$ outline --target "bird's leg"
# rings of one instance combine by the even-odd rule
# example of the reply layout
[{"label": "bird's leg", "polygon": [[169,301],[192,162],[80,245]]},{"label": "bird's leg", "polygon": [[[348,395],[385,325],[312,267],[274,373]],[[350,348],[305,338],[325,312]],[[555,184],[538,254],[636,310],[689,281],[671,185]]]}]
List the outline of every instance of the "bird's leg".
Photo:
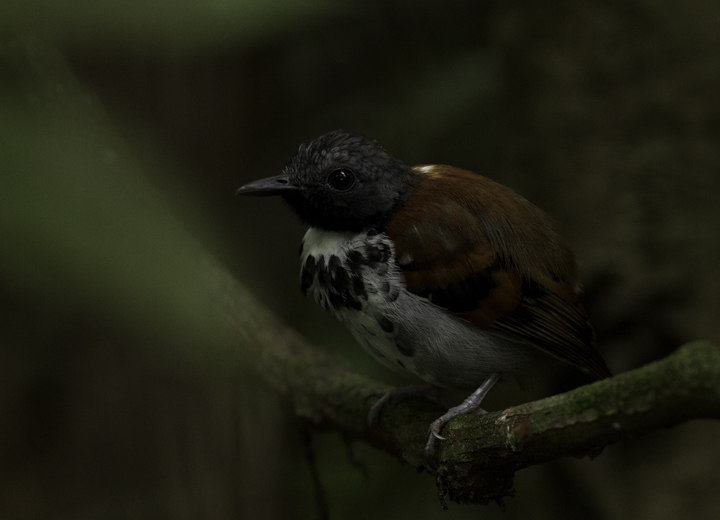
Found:
[{"label": "bird's leg", "polygon": [[467,398],[460,405],[451,408],[443,415],[432,423],[428,433],[428,438],[425,449],[427,462],[433,469],[438,468],[434,459],[435,451],[435,444],[436,440],[446,440],[439,434],[446,423],[456,416],[472,412],[482,414],[487,412],[480,407],[482,400],[495,383],[499,380],[501,374],[494,374],[489,377]]},{"label": "bird's leg", "polygon": [[447,407],[440,398],[440,388],[435,386],[425,385],[421,386],[417,385],[410,385],[412,386],[397,387],[384,392],[379,392],[371,394],[371,396],[382,394],[379,400],[372,406],[368,415],[368,426],[371,426],[377,422],[384,407],[397,399],[403,399],[407,397],[422,397],[443,407]]}]

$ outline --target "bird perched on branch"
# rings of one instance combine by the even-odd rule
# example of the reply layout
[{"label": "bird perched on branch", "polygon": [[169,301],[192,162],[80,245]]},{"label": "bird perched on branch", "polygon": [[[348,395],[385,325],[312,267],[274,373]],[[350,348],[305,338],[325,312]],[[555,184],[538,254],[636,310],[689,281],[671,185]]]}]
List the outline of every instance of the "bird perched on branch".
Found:
[{"label": "bird perched on branch", "polygon": [[434,467],[435,443],[447,421],[460,414],[481,411],[480,402],[501,375],[520,372],[541,351],[604,378],[612,375],[595,348],[595,333],[578,298],[578,277],[575,257],[550,216],[510,189],[472,172],[446,165],[407,166],[368,137],[335,130],[301,146],[281,175],[245,184],[236,193],[246,195],[280,195],[309,227],[303,239],[301,251],[301,289],[347,325],[363,348],[383,364],[429,383],[428,391],[413,386],[390,390],[370,410],[371,421],[377,418],[383,406],[395,397],[419,393],[435,397],[434,388],[451,388],[475,390],[461,405],[450,409],[430,426],[426,447],[428,463]]}]

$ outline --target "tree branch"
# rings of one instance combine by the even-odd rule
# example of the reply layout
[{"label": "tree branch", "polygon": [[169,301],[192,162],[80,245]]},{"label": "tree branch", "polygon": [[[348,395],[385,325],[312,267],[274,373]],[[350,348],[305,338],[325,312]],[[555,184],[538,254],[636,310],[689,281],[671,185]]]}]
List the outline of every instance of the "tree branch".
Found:
[{"label": "tree branch", "polygon": [[[519,469],[564,456],[597,455],[607,444],[695,418],[720,418],[720,349],[709,342],[698,341],[685,345],[666,358],[638,369],[555,396],[481,416],[471,415],[455,418],[442,431],[447,440],[440,443],[438,479],[453,501],[480,503],[501,499],[511,492],[514,473]],[[368,429],[366,420],[374,392],[383,391],[384,387],[359,375],[339,356],[308,344],[299,335],[257,304],[244,288],[217,267],[208,270],[222,305],[222,313],[242,345],[248,363],[266,383],[291,405],[295,415],[319,428],[336,429],[346,436],[362,440],[397,457],[411,465],[433,472],[426,464],[423,450],[429,424],[442,412],[435,404],[419,399],[406,399],[391,406],[383,413],[379,424]]]}]

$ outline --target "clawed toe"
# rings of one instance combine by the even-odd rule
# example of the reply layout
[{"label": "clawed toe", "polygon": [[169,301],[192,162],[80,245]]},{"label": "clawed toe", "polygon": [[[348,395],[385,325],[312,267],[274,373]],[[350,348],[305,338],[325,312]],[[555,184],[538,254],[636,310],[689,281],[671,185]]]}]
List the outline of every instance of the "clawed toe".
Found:
[{"label": "clawed toe", "polygon": [[[372,427],[378,420],[383,408],[389,403],[392,398],[391,391],[387,391],[373,404],[368,414],[368,427]],[[380,394],[380,392],[376,392],[373,394]]]},{"label": "clawed toe", "polygon": [[428,439],[425,447],[425,451],[426,461],[429,467],[435,470],[438,468],[437,462],[435,460],[435,448],[436,436],[435,432],[431,428],[428,435]]},{"label": "clawed toe", "polygon": [[435,460],[435,445],[438,440],[447,440],[440,433],[445,425],[447,423],[456,416],[468,413],[473,413],[482,415],[487,413],[484,409],[480,408],[480,404],[484,396],[487,392],[498,379],[499,375],[495,374],[488,378],[475,392],[459,405],[450,409],[442,416],[432,423],[428,433],[428,439],[425,447],[426,459],[430,468],[437,469],[437,464]]},{"label": "clawed toe", "polygon": [[442,416],[431,424],[429,431],[429,438],[434,436],[434,439],[443,440],[447,439],[439,434],[446,423],[445,416]]},{"label": "clawed toe", "polygon": [[445,416],[443,416],[432,423],[428,432],[428,437],[425,448],[426,458],[427,464],[433,469],[437,469],[437,464],[435,460],[435,447],[437,440],[442,441],[446,440],[446,437],[441,436],[440,432],[446,423]]}]

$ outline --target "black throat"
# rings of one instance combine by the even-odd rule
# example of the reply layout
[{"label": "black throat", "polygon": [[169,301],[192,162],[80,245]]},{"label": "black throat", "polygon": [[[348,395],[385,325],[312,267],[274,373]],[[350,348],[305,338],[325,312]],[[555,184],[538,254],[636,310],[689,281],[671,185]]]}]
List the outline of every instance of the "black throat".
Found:
[{"label": "black throat", "polygon": [[[359,231],[372,227],[382,227],[393,213],[403,205],[419,180],[419,174],[390,154],[375,141],[364,136],[342,131],[333,131],[301,146],[283,172],[294,189],[280,193],[291,208],[302,220],[314,227],[332,231]],[[343,183],[336,182],[338,172],[342,177]]]}]

